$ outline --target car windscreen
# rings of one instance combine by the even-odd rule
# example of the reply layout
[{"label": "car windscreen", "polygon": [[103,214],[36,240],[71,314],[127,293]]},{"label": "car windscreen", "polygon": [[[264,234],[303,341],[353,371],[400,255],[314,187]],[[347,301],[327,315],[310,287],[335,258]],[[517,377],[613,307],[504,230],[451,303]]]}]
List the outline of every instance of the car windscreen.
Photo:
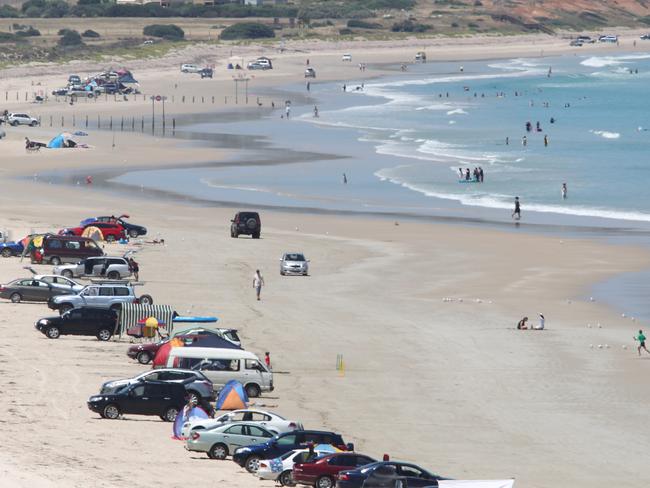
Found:
[{"label": "car windscreen", "polygon": [[292,254],[286,254],[285,260],[288,261],[305,261],[304,255],[295,253],[290,253]]},{"label": "car windscreen", "polygon": [[119,384],[121,385],[109,386],[102,387],[101,394],[107,395],[110,394],[118,394],[123,392],[131,385],[127,384]]}]

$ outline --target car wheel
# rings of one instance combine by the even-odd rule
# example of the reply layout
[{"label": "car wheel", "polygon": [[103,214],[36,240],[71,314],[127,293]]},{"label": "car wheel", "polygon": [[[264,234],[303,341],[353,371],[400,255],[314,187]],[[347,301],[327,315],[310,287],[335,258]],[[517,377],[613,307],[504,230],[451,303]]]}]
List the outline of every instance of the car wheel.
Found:
[{"label": "car wheel", "polygon": [[162,417],[164,421],[170,422],[174,422],[179,411],[177,408],[173,407],[168,407],[165,411]]},{"label": "car wheel", "polygon": [[57,266],[61,264],[61,260],[59,257],[55,256],[50,259],[50,264]]},{"label": "car wheel", "polygon": [[281,473],[281,474],[278,479],[278,480],[282,486],[287,486],[291,487],[295,486],[295,482],[293,480],[292,470],[286,470]]},{"label": "car wheel", "polygon": [[46,330],[46,336],[50,339],[58,339],[60,336],[60,330],[58,327],[52,326]]},{"label": "car wheel", "polygon": [[315,484],[315,488],[332,488],[334,485],[332,478],[328,476],[322,476],[317,479],[317,480]]},{"label": "car wheel", "polygon": [[256,473],[259,468],[259,464],[260,458],[259,456],[252,455],[254,456],[249,456],[246,460],[245,465],[245,469],[250,473]]},{"label": "car wheel", "polygon": [[19,124],[18,123],[17,121],[13,121],[9,124],[12,125],[14,127],[15,127]]},{"label": "car wheel", "polygon": [[105,239],[107,242],[112,243],[115,241],[115,236],[113,235],[107,235]]},{"label": "car wheel", "polygon": [[149,363],[152,359],[150,353],[149,353],[145,351],[142,351],[137,354],[136,358],[139,363],[144,365]]},{"label": "car wheel", "polygon": [[285,272],[284,271],[280,271],[281,276],[285,276]]},{"label": "car wheel", "polygon": [[20,303],[22,299],[22,297],[20,293],[13,293],[12,295],[11,293],[10,299],[12,303]]},{"label": "car wheel", "polygon": [[61,315],[68,311],[73,309],[74,308],[72,304],[66,303],[64,304],[63,304],[59,307],[59,311]]},{"label": "car wheel", "polygon": [[253,233],[252,236],[253,239],[258,239],[260,238],[260,234],[258,231],[257,233]]},{"label": "car wheel", "polygon": [[110,329],[104,328],[103,328],[98,331],[97,336],[98,340],[103,341],[108,341],[112,337],[112,333]]},{"label": "car wheel", "polygon": [[108,273],[107,277],[110,279],[115,280],[120,279],[120,273],[116,271],[112,271]]},{"label": "car wheel", "polygon": [[8,258],[12,256],[12,252],[10,248],[4,248],[1,253],[2,257]]},{"label": "car wheel", "polygon": [[34,127],[38,125],[38,122],[36,121],[32,121],[30,124],[31,127]]},{"label": "car wheel", "polygon": [[248,384],[250,385],[246,385],[246,393],[249,398],[255,398],[260,396],[261,391],[259,386],[255,384]]},{"label": "car wheel", "polygon": [[223,460],[227,458],[228,453],[228,449],[226,445],[221,443],[218,443],[211,447],[207,454],[212,459]]},{"label": "car wheel", "polygon": [[73,278],[73,274],[71,270],[63,270],[61,275],[67,278],[71,279]]},{"label": "car wheel", "polygon": [[153,305],[153,300],[151,296],[146,294],[141,296],[140,295],[139,301],[141,304],[148,305]]},{"label": "car wheel", "polygon": [[133,238],[137,238],[139,235],[138,231],[134,229],[132,229],[128,231],[128,233],[129,237]]},{"label": "car wheel", "polygon": [[102,413],[104,418],[113,419],[117,419],[120,415],[121,414],[120,410],[118,406],[114,404],[110,404],[105,406]]}]

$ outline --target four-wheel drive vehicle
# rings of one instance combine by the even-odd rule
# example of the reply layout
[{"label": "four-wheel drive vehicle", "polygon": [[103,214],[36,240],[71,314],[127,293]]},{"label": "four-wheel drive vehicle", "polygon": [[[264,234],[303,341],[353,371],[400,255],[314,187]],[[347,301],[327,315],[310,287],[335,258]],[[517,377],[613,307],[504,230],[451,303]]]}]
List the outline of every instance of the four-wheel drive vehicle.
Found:
[{"label": "four-wheel drive vehicle", "polygon": [[295,274],[307,276],[309,272],[309,261],[305,259],[304,255],[301,253],[284,253],[281,259],[280,270],[280,275]]},{"label": "four-wheel drive vehicle", "polygon": [[17,279],[5,285],[0,285],[0,298],[9,299],[14,303],[18,303],[22,301],[34,301],[47,302],[55,296],[67,294],[71,290],[62,289],[44,281],[32,278],[25,279]]},{"label": "four-wheel drive vehicle", "polygon": [[213,70],[210,68],[204,68],[200,70],[199,73],[202,79],[207,78],[213,78]]},{"label": "four-wheel drive vehicle", "polygon": [[[236,329],[226,329],[222,328],[212,329],[196,328],[198,329],[192,329],[180,331],[174,334],[174,338],[180,338],[185,342],[193,342],[196,338],[200,338],[212,335],[216,335],[225,339],[240,347],[241,343]],[[155,356],[160,347],[168,342],[170,339],[162,340],[164,341],[136,344],[130,346],[127,350],[127,356],[138,361],[141,364],[148,364]]]},{"label": "four-wheel drive vehicle", "polygon": [[131,272],[128,261],[122,257],[109,257],[103,256],[89,258],[82,260],[75,264],[66,264],[54,267],[52,272],[56,275],[60,275],[68,278],[92,276],[97,277],[105,277],[112,280],[119,280],[131,276]]},{"label": "four-wheel drive vehicle", "polygon": [[399,486],[396,482],[401,481],[402,486],[409,487],[434,487],[438,486],[438,480],[442,480],[447,479],[431,473],[423,469],[416,465],[408,463],[391,461],[383,461],[370,464],[354,469],[339,472],[338,479],[336,483],[336,488],[368,488],[390,486]]},{"label": "four-wheel drive vehicle", "polygon": [[103,216],[85,219],[80,222],[80,226],[83,227],[96,223],[116,223],[121,225],[124,229],[125,234],[131,238],[135,238],[147,234],[147,230],[145,227],[131,223],[125,220],[130,215],[124,214],[118,217],[112,216]]},{"label": "four-wheel drive vehicle", "polygon": [[31,251],[31,261],[38,264],[49,263],[55,266],[59,265],[64,262],[75,263],[82,259],[95,256],[103,256],[104,252],[93,239],[85,237],[71,236],[61,236],[48,234],[42,237],[42,246]]},{"label": "four-wheel drive vehicle", "polygon": [[223,387],[228,381],[236,380],[243,384],[247,394],[251,398],[260,396],[261,392],[273,391],[273,374],[254,353],[238,349],[234,349],[203,347],[177,347],[170,350],[166,366],[200,371],[218,387]]},{"label": "four-wheel drive vehicle", "polygon": [[187,440],[186,449],[190,451],[201,452],[205,452],[209,458],[223,460],[236,449],[240,447],[258,444],[274,437],[273,433],[261,426],[252,423],[245,422],[236,424],[218,425],[208,429],[192,432]]},{"label": "four-wheel drive vehicle", "polygon": [[343,451],[353,451],[353,444],[345,444],[341,435],[333,432],[306,430],[301,430],[282,434],[262,444],[237,449],[233,455],[233,461],[253,473],[257,470],[258,464],[261,459],[268,459],[278,457],[285,453],[295,449],[305,448],[312,443],[315,445],[322,444],[332,445]]},{"label": "four-wheel drive vehicle", "polygon": [[178,383],[164,382],[147,382],[135,384],[126,385],[111,393],[107,393],[91,396],[87,403],[89,409],[100,414],[103,418],[116,419],[123,414],[156,415],[167,422],[173,422],[179,412],[185,404],[186,392],[184,385]]},{"label": "four-wheel drive vehicle", "polygon": [[114,333],[117,322],[117,313],[113,310],[108,310],[84,307],[70,310],[59,316],[46,317],[39,320],[35,323],[35,328],[51,339],[56,339],[63,335],[72,335],[95,336],[101,341],[108,341]]},{"label": "four-wheel drive vehicle", "polygon": [[330,488],[334,487],[339,472],[354,469],[377,461],[363,454],[351,453],[336,453],[295,464],[293,468],[293,481],[299,484],[304,484],[313,486],[317,488]]},{"label": "four-wheel drive vehicle", "polygon": [[201,69],[198,65],[192,64],[182,64],[181,67],[181,72],[184,73],[198,73]]},{"label": "four-wheel drive vehicle", "polygon": [[198,399],[203,398],[209,401],[215,399],[215,393],[213,383],[204,375],[199,372],[188,370],[169,368],[146,371],[132,378],[121,380],[115,380],[103,383],[99,394],[104,394],[113,392],[126,385],[155,381],[162,382],[170,382],[183,384],[189,396],[194,396]]},{"label": "four-wheel drive vehicle", "polygon": [[74,308],[86,307],[119,310],[123,303],[132,303],[153,304],[153,299],[148,295],[143,295],[136,298],[134,287],[130,283],[114,282],[104,282],[106,283],[88,285],[81,290],[78,294],[71,294],[55,296],[47,302],[50,309],[58,310],[62,313]]},{"label": "four-wheel drive vehicle", "polygon": [[241,234],[251,235],[254,239],[258,239],[260,237],[261,229],[261,220],[259,214],[256,212],[246,212],[242,211],[237,213],[231,221],[231,237],[236,238]]},{"label": "four-wheel drive vehicle", "polygon": [[7,117],[7,123],[13,126],[24,125],[28,125],[33,127],[39,125],[39,121],[35,118],[23,113],[10,113]]}]

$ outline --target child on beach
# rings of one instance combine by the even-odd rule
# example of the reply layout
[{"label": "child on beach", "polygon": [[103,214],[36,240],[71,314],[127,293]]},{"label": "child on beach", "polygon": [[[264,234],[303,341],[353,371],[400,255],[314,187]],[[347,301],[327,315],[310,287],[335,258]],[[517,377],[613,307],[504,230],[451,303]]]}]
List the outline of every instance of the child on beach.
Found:
[{"label": "child on beach", "polygon": [[650,354],[650,351],[646,348],[645,343],[646,338],[642,331],[643,330],[639,330],[638,335],[634,337],[634,340],[638,341],[639,345],[637,349],[638,350],[638,354],[640,357],[641,353],[641,349],[645,350],[646,352]]},{"label": "child on beach", "polygon": [[520,205],[519,197],[515,197],[515,206],[514,210],[512,214],[512,218],[515,218],[516,220],[520,220],[521,216],[521,212]]}]

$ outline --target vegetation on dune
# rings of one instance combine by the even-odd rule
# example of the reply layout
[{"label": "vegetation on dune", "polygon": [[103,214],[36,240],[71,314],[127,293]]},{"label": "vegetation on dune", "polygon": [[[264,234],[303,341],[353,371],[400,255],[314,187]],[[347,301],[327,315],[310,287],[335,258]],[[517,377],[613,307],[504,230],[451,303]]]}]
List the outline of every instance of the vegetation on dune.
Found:
[{"label": "vegetation on dune", "polygon": [[220,35],[220,39],[225,40],[254,39],[267,38],[271,38],[275,37],[275,33],[273,29],[267,25],[258,23],[247,22],[245,23],[239,23],[231,25],[222,31]]},{"label": "vegetation on dune", "polygon": [[59,46],[64,47],[78,47],[84,44],[80,34],[75,30],[65,29],[58,42]]},{"label": "vegetation on dune", "polygon": [[177,25],[171,24],[166,25],[164,24],[152,24],[144,27],[143,31],[143,35],[148,36],[161,38],[174,41],[180,40],[184,39],[185,34],[182,28],[178,27]]}]

